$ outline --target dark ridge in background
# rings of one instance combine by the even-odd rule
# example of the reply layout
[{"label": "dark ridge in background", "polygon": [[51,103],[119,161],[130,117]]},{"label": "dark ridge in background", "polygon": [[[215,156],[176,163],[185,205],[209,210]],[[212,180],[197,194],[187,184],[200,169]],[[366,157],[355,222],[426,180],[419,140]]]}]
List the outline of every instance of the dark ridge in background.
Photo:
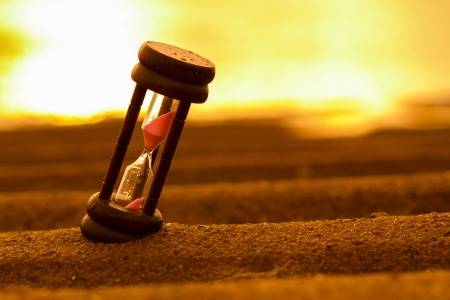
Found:
[{"label": "dark ridge in background", "polygon": [[[300,138],[284,126],[281,121],[271,120],[252,120],[215,123],[188,126],[183,134],[168,180],[168,184],[185,185],[199,183],[230,182],[309,178],[380,175],[446,171],[450,169],[450,129],[434,130],[384,130],[360,137],[348,138],[307,139]],[[97,124],[78,126],[52,127],[0,132],[0,191],[53,190],[77,190],[81,189],[93,191],[98,189],[105,173],[120,126],[119,121],[109,121]],[[144,145],[138,128],[126,159],[127,164],[136,158]]]}]

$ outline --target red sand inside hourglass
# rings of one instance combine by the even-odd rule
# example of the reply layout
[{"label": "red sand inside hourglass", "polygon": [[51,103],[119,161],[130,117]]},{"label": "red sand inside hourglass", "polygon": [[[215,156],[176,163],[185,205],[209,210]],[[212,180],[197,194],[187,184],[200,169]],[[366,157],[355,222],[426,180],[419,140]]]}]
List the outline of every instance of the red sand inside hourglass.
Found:
[{"label": "red sand inside hourglass", "polygon": [[[169,112],[154,119],[147,124],[143,126],[142,130],[144,141],[145,147],[148,152],[152,152],[167,136],[171,127],[175,114],[175,112]],[[145,198],[141,197],[130,202],[125,208],[127,209],[136,211],[142,209]]]},{"label": "red sand inside hourglass", "polygon": [[132,211],[138,211],[142,209],[143,207],[144,201],[144,197],[140,197],[132,201],[127,205],[126,204],[125,208]]},{"label": "red sand inside hourglass", "polygon": [[168,134],[176,112],[171,111],[158,117],[154,119],[143,127],[142,130],[144,141],[145,147],[148,151],[152,151],[166,138]]}]

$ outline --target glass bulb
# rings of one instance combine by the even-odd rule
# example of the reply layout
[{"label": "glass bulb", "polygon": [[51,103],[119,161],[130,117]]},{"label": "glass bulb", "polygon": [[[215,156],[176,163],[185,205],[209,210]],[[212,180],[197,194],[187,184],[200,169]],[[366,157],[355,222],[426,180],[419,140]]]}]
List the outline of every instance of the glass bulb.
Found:
[{"label": "glass bulb", "polygon": [[164,96],[157,93],[154,93],[150,102],[149,107],[144,118],[141,128],[143,129],[145,126],[158,116],[164,99]]},{"label": "glass bulb", "polygon": [[125,207],[131,202],[136,199],[141,197],[146,183],[148,178],[153,176],[152,171],[150,167],[151,163],[151,154],[145,150],[133,163],[126,167],[120,183],[114,198],[114,202],[120,206]]},{"label": "glass bulb", "polygon": [[175,111],[170,111],[172,104],[172,100],[156,93],[155,92],[152,98],[141,128],[144,141],[144,151],[133,163],[126,167],[120,183],[112,202],[131,211],[141,211],[144,204],[143,192],[145,187],[148,186],[153,176],[152,167],[152,158],[154,150],[160,145],[167,136],[171,127],[175,115]]}]

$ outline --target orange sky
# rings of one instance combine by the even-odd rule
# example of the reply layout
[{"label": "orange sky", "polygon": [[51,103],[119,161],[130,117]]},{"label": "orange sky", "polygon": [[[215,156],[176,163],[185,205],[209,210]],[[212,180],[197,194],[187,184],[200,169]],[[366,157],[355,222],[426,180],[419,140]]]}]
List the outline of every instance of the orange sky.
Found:
[{"label": "orange sky", "polygon": [[251,109],[264,110],[285,109],[287,103],[300,111],[349,110],[357,120],[374,117],[391,112],[397,108],[397,99],[416,94],[450,94],[450,1],[389,0],[241,1],[178,0],[156,1],[125,0],[105,1],[22,0],[0,2],[0,102],[4,114],[15,115],[21,112],[48,113],[77,116],[85,116],[109,110],[125,109],[132,90],[130,71],[136,60],[137,50],[142,41],[152,39],[175,44],[202,54],[217,64],[217,77],[210,87],[211,93],[207,104],[194,109],[194,116],[206,117],[218,112]]}]

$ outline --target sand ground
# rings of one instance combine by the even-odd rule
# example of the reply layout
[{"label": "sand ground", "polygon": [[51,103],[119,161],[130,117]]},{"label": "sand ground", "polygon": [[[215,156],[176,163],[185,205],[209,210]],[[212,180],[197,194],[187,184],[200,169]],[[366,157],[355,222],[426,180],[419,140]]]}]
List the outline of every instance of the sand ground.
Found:
[{"label": "sand ground", "polygon": [[[95,244],[84,239],[76,227],[84,210],[85,201],[100,185],[120,125],[114,121],[84,126],[30,128],[19,131],[0,132],[0,232],[0,298],[32,298],[38,295],[44,299],[54,297],[65,299],[84,297],[117,298],[129,295],[169,299],[179,296],[213,298],[268,298],[347,299],[353,295],[366,299],[444,299],[448,294],[448,271],[450,267],[450,130],[387,130],[356,138],[303,139],[274,119],[191,125],[185,132],[160,203],[166,222],[162,232],[139,241],[118,245]],[[141,148],[139,135],[130,147],[129,163]],[[29,148],[29,141],[36,138],[40,141]]]},{"label": "sand ground", "polygon": [[[391,215],[413,215],[434,212],[450,212],[450,172],[420,174],[309,179],[299,179],[234,183],[211,183],[205,188],[204,184],[190,185],[170,185],[165,190],[159,207],[166,221],[187,224],[230,224],[289,221],[368,217],[376,211]],[[0,210],[2,214],[0,221],[0,231],[48,229],[78,226],[81,218],[85,212],[85,204],[90,195],[91,191],[25,191],[21,192],[0,193]]]},{"label": "sand ground", "polygon": [[129,287],[121,287],[89,289],[71,289],[67,288],[55,290],[11,287],[0,293],[1,298],[7,300],[26,299],[30,298],[39,299],[147,299],[212,299],[216,300],[227,299],[319,299],[342,300],[354,299],[379,300],[425,299],[446,300],[450,291],[448,283],[450,279],[450,271],[435,271],[433,272],[407,273],[381,273],[368,275],[350,276],[331,276],[319,275],[311,277],[295,277],[287,279],[276,279],[233,281],[225,282],[148,285],[141,285]]},{"label": "sand ground", "polygon": [[38,287],[63,287],[67,286],[86,287],[120,284],[125,285],[154,282],[204,281],[281,277],[322,273],[362,273],[390,271],[400,272],[433,269],[450,269],[450,215],[446,213],[400,217],[379,217],[363,219],[342,219],[329,221],[228,225],[184,225],[173,223],[166,224],[161,232],[138,241],[122,244],[96,244],[84,239],[77,228],[45,231],[31,231],[20,233],[0,233],[0,246],[3,252],[0,258],[0,271],[3,285],[26,285]]}]

